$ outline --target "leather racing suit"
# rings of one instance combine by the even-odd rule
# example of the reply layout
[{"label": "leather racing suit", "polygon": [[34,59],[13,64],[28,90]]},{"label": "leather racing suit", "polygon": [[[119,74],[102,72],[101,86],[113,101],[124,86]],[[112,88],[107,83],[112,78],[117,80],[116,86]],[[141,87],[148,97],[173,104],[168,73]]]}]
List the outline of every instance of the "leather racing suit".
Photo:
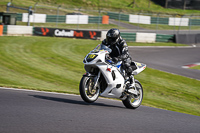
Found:
[{"label": "leather racing suit", "polygon": [[106,40],[105,38],[102,42],[102,44],[107,46],[112,49],[112,53],[111,51],[110,56],[114,62],[121,61],[122,61],[122,67],[125,71],[128,77],[131,76],[133,70],[133,66],[132,68],[131,65],[132,60],[130,55],[129,54],[128,50],[128,46],[125,40],[120,36],[118,41],[114,44],[111,45],[106,42]]}]

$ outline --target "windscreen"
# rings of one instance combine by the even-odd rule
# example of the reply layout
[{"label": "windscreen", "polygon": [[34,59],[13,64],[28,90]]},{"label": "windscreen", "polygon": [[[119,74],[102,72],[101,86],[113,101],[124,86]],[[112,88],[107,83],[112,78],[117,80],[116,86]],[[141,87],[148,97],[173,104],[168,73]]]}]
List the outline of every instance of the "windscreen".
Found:
[{"label": "windscreen", "polygon": [[99,44],[95,49],[90,52],[92,53],[96,53],[102,50],[108,51],[110,54],[112,51],[112,50],[106,46],[102,44]]}]

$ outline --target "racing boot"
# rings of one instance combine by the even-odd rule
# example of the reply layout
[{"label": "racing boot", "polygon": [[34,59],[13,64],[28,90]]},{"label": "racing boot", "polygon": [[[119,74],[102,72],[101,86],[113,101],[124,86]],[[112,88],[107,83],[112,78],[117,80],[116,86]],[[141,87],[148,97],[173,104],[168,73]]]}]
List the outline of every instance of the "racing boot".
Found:
[{"label": "racing boot", "polygon": [[138,94],[138,92],[135,86],[134,76],[132,74],[129,78],[130,83],[127,89],[128,94],[129,93],[137,96]]}]

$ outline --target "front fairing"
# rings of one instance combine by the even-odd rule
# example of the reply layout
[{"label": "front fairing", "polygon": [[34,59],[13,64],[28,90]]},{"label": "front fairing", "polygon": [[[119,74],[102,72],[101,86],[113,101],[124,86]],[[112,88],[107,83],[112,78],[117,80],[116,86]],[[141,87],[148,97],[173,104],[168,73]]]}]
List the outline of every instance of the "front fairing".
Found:
[{"label": "front fairing", "polygon": [[112,52],[112,50],[106,46],[102,44],[98,44],[100,45],[97,45],[97,47],[91,51],[91,52],[87,54],[83,61],[84,64],[93,64],[103,62],[105,62],[105,58],[106,54],[108,54]]}]

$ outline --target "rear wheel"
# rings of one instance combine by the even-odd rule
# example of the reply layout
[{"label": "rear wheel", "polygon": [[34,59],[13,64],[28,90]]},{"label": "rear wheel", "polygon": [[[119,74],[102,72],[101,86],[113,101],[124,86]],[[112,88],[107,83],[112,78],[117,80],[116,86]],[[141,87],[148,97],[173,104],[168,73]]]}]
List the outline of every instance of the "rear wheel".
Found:
[{"label": "rear wheel", "polygon": [[85,102],[91,103],[95,102],[98,98],[100,93],[100,91],[99,87],[95,87],[94,89],[94,77],[91,77],[83,76],[80,82],[79,88],[80,94],[82,98]]},{"label": "rear wheel", "polygon": [[135,85],[138,92],[138,95],[136,96],[130,96],[132,95],[127,96],[127,98],[126,99],[122,101],[125,107],[127,108],[134,109],[138,108],[141,104],[143,99],[143,90],[142,86],[138,80],[135,80]]}]

